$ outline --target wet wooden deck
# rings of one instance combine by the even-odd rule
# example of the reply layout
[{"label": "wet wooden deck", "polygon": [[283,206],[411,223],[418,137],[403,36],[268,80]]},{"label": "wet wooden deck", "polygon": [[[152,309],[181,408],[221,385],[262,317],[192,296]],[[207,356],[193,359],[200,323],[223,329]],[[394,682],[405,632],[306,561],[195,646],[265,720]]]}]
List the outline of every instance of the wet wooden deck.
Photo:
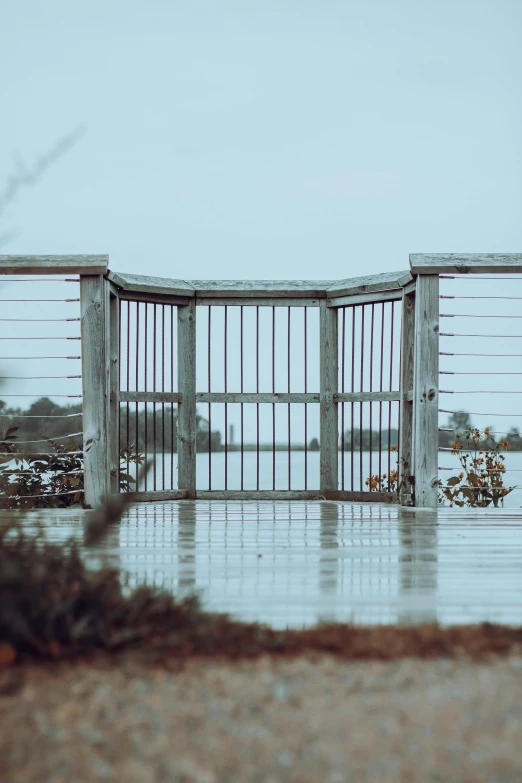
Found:
[{"label": "wet wooden deck", "polygon": [[[104,555],[130,573],[131,582],[161,585],[177,594],[199,593],[206,607],[246,620],[257,620],[279,627],[303,627],[321,620],[352,621],[359,623],[417,623],[437,620],[443,624],[485,621],[522,625],[522,512],[517,510],[459,510],[417,511],[387,505],[328,502],[272,501],[180,501],[138,504],[130,508],[102,548]],[[71,533],[80,537],[84,512],[50,512],[28,514],[26,525],[41,519],[51,538],[61,541]]]}]

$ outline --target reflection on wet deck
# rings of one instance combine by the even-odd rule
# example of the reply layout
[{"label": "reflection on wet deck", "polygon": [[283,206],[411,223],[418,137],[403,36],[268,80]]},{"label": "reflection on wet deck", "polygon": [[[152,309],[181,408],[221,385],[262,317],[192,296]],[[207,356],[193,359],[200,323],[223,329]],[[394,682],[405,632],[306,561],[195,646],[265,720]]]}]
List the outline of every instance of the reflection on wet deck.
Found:
[{"label": "reflection on wet deck", "polygon": [[[143,582],[165,587],[177,594],[199,593],[208,609],[228,612],[238,618],[265,622],[277,627],[310,625],[321,619],[362,623],[415,623],[437,620],[444,624],[484,621],[522,624],[522,514],[518,511],[407,510],[392,506],[314,501],[181,501],[133,505],[104,546],[104,552],[130,574],[132,583]],[[41,515],[53,538],[60,538],[80,529],[81,514],[47,512]]]}]

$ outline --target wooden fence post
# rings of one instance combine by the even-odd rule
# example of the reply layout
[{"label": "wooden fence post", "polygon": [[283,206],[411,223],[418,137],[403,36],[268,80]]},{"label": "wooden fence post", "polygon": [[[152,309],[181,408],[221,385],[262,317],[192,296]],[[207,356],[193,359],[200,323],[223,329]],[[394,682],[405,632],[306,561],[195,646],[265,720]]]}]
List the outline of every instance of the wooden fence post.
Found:
[{"label": "wooden fence post", "polygon": [[110,489],[108,428],[109,416],[109,341],[108,336],[109,308],[108,283],[102,275],[80,275],[82,370],[83,410],[83,435],[85,486],[85,502],[88,506],[95,507],[102,504]]},{"label": "wooden fence post", "polygon": [[400,444],[399,465],[399,502],[403,505],[413,505],[413,499],[413,400],[408,398],[414,387],[414,353],[415,331],[415,290],[403,294],[402,309],[401,380],[400,385],[402,396],[400,403],[400,429],[399,440]]},{"label": "wooden fence post", "polygon": [[196,365],[195,361],[196,353],[196,312],[195,301],[189,304],[178,307],[178,388],[181,398],[178,409],[178,488],[187,492],[187,498],[194,499],[196,490]]},{"label": "wooden fence post", "polygon": [[324,298],[320,303],[320,492],[338,491],[338,406],[334,395],[337,391],[338,383],[338,312],[336,308],[329,308],[327,302]]},{"label": "wooden fence post", "polygon": [[[109,322],[108,327],[109,333],[110,369],[109,425],[109,463],[111,494],[119,494],[119,453],[120,449],[119,438],[119,391],[120,387],[119,346],[120,337],[119,320],[119,313],[120,309],[118,296],[111,291],[109,306]],[[136,490],[139,488],[136,483]]]},{"label": "wooden fence post", "polygon": [[439,276],[430,274],[426,275],[420,274],[417,278],[416,288],[415,319],[414,383],[413,390],[414,409],[413,413],[414,441],[414,455],[415,505],[421,507],[437,507],[438,457],[439,354]]}]

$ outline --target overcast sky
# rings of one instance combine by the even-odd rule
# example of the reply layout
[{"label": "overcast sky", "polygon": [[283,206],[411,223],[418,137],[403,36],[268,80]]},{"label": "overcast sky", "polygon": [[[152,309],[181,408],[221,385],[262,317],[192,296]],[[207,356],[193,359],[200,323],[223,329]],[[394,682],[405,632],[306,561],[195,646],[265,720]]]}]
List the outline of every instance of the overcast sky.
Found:
[{"label": "overcast sky", "polygon": [[522,103],[520,99],[522,4],[519,0],[343,0],[174,1],[144,0],[3,0],[0,6],[0,68],[3,76],[0,133],[0,183],[11,174],[17,154],[30,165],[58,139],[79,124],[88,126],[83,139],[32,189],[23,191],[2,217],[1,231],[20,230],[3,253],[110,253],[112,269],[186,278],[291,277],[334,278],[407,267],[409,251],[518,251],[522,246]]},{"label": "overcast sky", "polygon": [[[522,0],[211,0],[2,0],[0,7],[0,71],[2,75],[0,138],[0,199],[23,159],[29,171],[64,135],[83,127],[82,139],[31,187],[21,189],[0,216],[0,235],[16,232],[0,252],[18,254],[109,253],[111,269],[184,279],[285,278],[335,279],[407,268],[409,252],[516,252],[522,250],[522,46]],[[504,426],[521,425],[518,375],[497,380],[497,387],[511,392],[503,396],[457,394],[440,398],[442,409],[509,413]],[[444,302],[444,313],[520,313],[519,301],[490,303]],[[493,378],[441,376],[442,389],[489,389]],[[500,360],[443,358],[440,369],[498,369]],[[475,321],[474,331],[520,334],[519,321]],[[465,350],[499,351],[501,340],[471,338]],[[459,338],[442,338],[441,350],[464,350]],[[470,324],[455,318],[440,325],[464,333]],[[22,349],[8,340],[2,343],[2,353],[14,357]],[[475,281],[474,294],[506,289]],[[522,353],[516,340],[506,341],[503,352]],[[18,370],[17,360],[3,363],[6,374]],[[520,359],[506,359],[503,366],[520,370]],[[490,424],[489,416],[474,416],[475,424]],[[318,423],[310,422],[309,436],[318,435]],[[237,414],[231,412],[229,421],[238,426]]]}]

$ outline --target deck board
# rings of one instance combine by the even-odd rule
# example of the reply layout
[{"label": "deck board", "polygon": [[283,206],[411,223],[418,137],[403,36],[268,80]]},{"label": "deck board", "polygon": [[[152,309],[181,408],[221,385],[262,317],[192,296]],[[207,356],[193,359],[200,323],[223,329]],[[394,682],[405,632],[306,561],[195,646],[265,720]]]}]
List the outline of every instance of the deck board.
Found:
[{"label": "deck board", "polygon": [[[263,621],[279,628],[308,626],[320,620],[353,621],[360,624],[440,622],[446,624],[488,621],[522,625],[522,513],[517,510],[414,510],[388,505],[315,501],[170,501],[130,506],[118,528],[111,532],[100,553],[129,572],[131,583],[155,584],[182,595],[198,592],[207,608],[229,612],[240,619]],[[52,540],[61,541],[72,534],[80,538],[85,511],[44,511],[25,515],[24,524],[32,527],[39,520]],[[94,557],[92,549],[85,556]]]}]

